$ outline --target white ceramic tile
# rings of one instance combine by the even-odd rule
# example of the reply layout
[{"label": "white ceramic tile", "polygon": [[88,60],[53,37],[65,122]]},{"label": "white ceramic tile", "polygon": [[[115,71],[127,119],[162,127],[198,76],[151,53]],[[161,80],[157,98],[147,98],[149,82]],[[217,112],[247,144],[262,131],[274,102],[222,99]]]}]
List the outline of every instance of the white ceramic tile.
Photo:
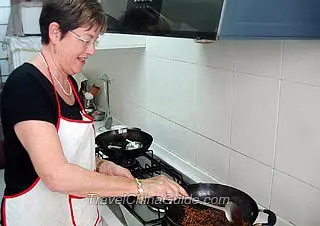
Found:
[{"label": "white ceramic tile", "polygon": [[307,83],[320,86],[320,79],[319,72],[320,68],[319,64],[320,52],[318,51],[320,47],[320,41],[316,40],[310,41],[299,41],[285,41],[284,44],[283,69],[283,77],[287,80]]},{"label": "white ceramic tile", "polygon": [[170,116],[170,105],[169,107],[170,101],[170,60],[165,59],[156,57],[149,56],[147,60],[147,71],[149,79],[148,90],[147,99],[148,97],[148,107],[151,111],[156,113],[167,118],[171,117]]},{"label": "white ceramic tile", "polygon": [[145,54],[164,58],[171,59],[172,59],[173,54],[173,50],[172,45],[173,45],[172,38],[163,37],[149,36],[148,35],[146,43],[147,43]]},{"label": "white ceramic tile", "polygon": [[4,60],[0,60],[1,74],[2,75],[9,75],[9,66],[8,61]]},{"label": "white ceramic tile", "polygon": [[320,188],[320,178],[318,173],[320,170],[320,166],[319,162],[320,156],[319,148],[320,144],[320,117],[320,104],[319,100],[320,92],[320,88],[311,86],[287,82],[283,82],[281,89],[281,94],[278,132],[276,158],[276,168],[290,175]]},{"label": "white ceramic tile", "polygon": [[148,79],[146,71],[146,64],[145,57],[144,55],[132,54],[131,52],[130,57],[130,63],[128,66],[130,69],[130,73],[129,84],[127,84],[127,92],[124,90],[123,96],[126,96],[126,98],[137,104],[141,106],[146,107],[147,95],[147,89]]},{"label": "white ceramic tile", "polygon": [[276,78],[280,78],[281,54],[282,45],[282,41],[250,40],[243,41],[238,41],[236,47],[236,51],[235,70],[242,72],[249,73],[271,77]]},{"label": "white ceramic tile", "polygon": [[231,99],[233,72],[227,71],[211,69],[208,67],[202,67],[199,73],[198,78],[198,93],[197,104],[198,102],[197,111],[197,130],[202,134],[226,145],[230,145],[230,135],[231,113]]},{"label": "white ceramic tile", "polygon": [[173,62],[171,65],[171,70],[170,77],[171,75],[170,84],[170,90],[171,88],[170,97],[170,117],[173,121],[178,123],[189,128],[195,128],[195,115],[197,92],[197,78],[199,71],[199,66],[193,64],[178,62]]},{"label": "white ceramic tile", "polygon": [[274,149],[275,143],[276,125],[278,101],[279,85],[279,81],[271,78],[261,77],[240,73],[236,73],[234,81],[234,103],[232,117],[231,142],[231,147],[243,153],[268,165],[272,166],[273,162]]},{"label": "white ceramic tile", "polygon": [[11,0],[0,0],[0,5],[1,7],[8,6],[10,7],[11,6],[10,1]]},{"label": "white ceramic tile", "polygon": [[112,117],[116,117],[114,118],[120,119],[121,117],[122,100],[122,98],[116,93],[111,92],[110,95],[110,99],[111,113]]},{"label": "white ceramic tile", "polygon": [[268,206],[271,187],[272,169],[271,167],[268,167],[256,161],[233,151],[230,151],[230,165],[227,183],[232,185],[232,186],[236,187],[245,192],[252,197],[255,201],[264,206]]},{"label": "white ceramic tile", "polygon": [[190,163],[195,165],[196,151],[197,147],[198,135],[195,133],[182,127],[172,123],[170,125],[170,151],[171,151]]},{"label": "white ceramic tile", "polygon": [[206,66],[217,67],[217,68],[233,70],[234,50],[234,42],[232,41],[219,40],[209,44],[204,44],[196,43],[191,39],[172,39],[173,45],[173,49],[174,59],[176,60],[188,62]]},{"label": "white ceramic tile", "polygon": [[230,150],[227,148],[215,142],[201,136],[199,136],[197,152],[196,165],[198,168],[202,169],[215,178],[224,183],[226,183],[226,179],[228,171],[229,161],[229,154]]},{"label": "white ceramic tile", "polygon": [[0,24],[7,24],[8,22],[9,17],[10,13],[10,7],[0,7]]},{"label": "white ceramic tile", "polygon": [[300,226],[308,225],[313,226],[319,225],[320,221],[319,209],[320,197],[320,190],[314,188],[308,185],[294,179],[284,174],[275,171],[275,174],[273,184],[271,204],[271,209],[278,213],[280,216],[288,221]]},{"label": "white ceramic tile", "polygon": [[159,116],[152,113],[150,113],[149,116],[149,130],[153,137],[155,142],[167,149],[169,149],[170,137],[170,121],[164,118]]},{"label": "white ceramic tile", "polygon": [[124,101],[122,103],[122,110],[120,116],[121,117],[120,120],[130,127],[137,127],[143,130],[148,130],[149,126],[148,121],[149,116],[147,115],[149,114],[148,111],[133,103],[132,103]]},{"label": "white ceramic tile", "polygon": [[[5,36],[6,36],[7,25],[0,25],[0,41],[3,41]],[[2,49],[1,47],[0,49]]]}]

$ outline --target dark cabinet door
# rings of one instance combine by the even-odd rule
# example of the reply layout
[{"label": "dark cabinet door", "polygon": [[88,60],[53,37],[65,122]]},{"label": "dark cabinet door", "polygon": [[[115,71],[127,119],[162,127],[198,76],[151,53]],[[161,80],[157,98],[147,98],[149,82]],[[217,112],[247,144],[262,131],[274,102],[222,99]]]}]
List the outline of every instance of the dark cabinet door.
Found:
[{"label": "dark cabinet door", "polygon": [[225,0],[225,8],[220,27],[220,38],[273,38],[296,38],[300,39],[307,38],[320,38],[320,0]]}]

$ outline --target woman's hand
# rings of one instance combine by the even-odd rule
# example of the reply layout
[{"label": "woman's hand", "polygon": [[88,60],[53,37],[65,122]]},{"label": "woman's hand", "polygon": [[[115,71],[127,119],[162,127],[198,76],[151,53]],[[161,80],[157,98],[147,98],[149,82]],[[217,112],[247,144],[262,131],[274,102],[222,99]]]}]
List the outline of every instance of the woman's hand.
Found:
[{"label": "woman's hand", "polygon": [[110,176],[118,176],[130,178],[134,178],[133,177],[129,170],[114,163],[110,161],[104,160],[98,160],[103,162],[96,164],[98,165],[97,170],[97,172]]},{"label": "woman's hand", "polygon": [[141,180],[143,191],[143,196],[146,197],[150,197],[155,196],[160,197],[167,200],[173,200],[175,199],[184,197],[189,196],[187,193],[179,184],[165,176],[161,175],[160,176],[156,176],[151,178]]}]

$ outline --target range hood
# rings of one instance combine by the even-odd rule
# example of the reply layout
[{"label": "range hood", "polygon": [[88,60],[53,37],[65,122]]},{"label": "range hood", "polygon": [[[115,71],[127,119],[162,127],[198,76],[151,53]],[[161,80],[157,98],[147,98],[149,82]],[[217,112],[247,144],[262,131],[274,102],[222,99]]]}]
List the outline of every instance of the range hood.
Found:
[{"label": "range hood", "polygon": [[224,1],[225,0],[101,0],[101,3],[106,13],[108,20],[108,32],[115,33],[148,35],[176,37],[199,39],[206,39],[215,40],[217,37]]}]

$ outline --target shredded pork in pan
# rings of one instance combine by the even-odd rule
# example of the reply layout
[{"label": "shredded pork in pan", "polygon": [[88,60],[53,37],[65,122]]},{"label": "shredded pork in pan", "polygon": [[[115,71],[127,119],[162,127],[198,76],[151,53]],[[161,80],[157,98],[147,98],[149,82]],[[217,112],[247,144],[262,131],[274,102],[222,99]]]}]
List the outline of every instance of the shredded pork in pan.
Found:
[{"label": "shredded pork in pan", "polygon": [[185,216],[182,223],[182,226],[232,226],[230,225],[237,226],[250,226],[250,224],[240,219],[237,219],[233,224],[229,223],[225,216],[224,212],[216,209],[210,208],[205,209],[201,210],[195,208],[187,205],[186,205],[182,208],[184,208]]}]

